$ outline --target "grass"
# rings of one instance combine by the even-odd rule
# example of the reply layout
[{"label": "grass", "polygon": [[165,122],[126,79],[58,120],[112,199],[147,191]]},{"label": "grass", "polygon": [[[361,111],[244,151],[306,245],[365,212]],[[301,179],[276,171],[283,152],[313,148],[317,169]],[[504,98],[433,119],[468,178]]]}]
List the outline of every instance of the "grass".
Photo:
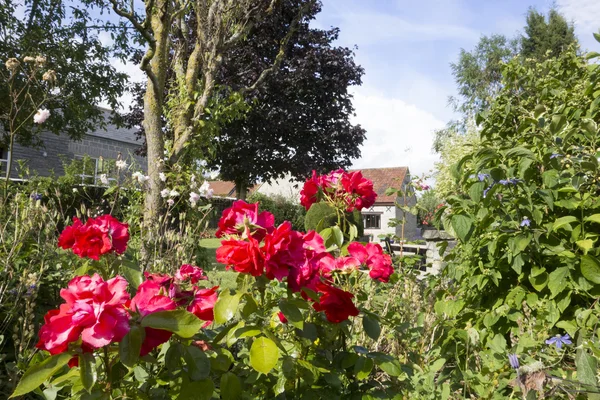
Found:
[{"label": "grass", "polygon": [[211,264],[210,267],[205,269],[207,275],[211,284],[218,285],[222,288],[236,288],[236,274],[231,271],[226,271],[223,264],[218,263],[216,260],[216,250],[220,245],[222,239],[212,238],[200,240],[200,245],[208,250]]}]

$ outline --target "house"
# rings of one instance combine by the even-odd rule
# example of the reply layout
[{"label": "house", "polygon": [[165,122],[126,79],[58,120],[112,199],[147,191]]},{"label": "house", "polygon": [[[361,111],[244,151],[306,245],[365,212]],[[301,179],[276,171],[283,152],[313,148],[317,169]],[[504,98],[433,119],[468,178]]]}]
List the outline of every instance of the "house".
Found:
[{"label": "house", "polygon": [[389,224],[392,220],[402,221],[406,213],[396,206],[396,202],[401,205],[412,206],[416,205],[416,198],[413,194],[405,198],[394,195],[386,195],[386,191],[389,187],[400,189],[404,189],[411,180],[408,167],[395,167],[393,168],[381,168],[361,169],[363,176],[372,181],[374,190],[377,194],[377,198],[375,204],[368,209],[361,210],[363,217],[365,235],[369,235],[375,240],[381,235],[394,234],[407,240],[412,240],[418,236],[416,216],[407,213],[403,233],[401,225],[390,227]]},{"label": "house", "polygon": [[[394,168],[381,168],[361,169],[363,176],[372,181],[374,189],[378,196],[376,202],[371,208],[362,210],[365,234],[371,236],[371,240],[377,240],[380,235],[392,234],[409,240],[416,239],[419,235],[416,216],[407,213],[403,234],[401,225],[394,227],[387,225],[394,219],[401,221],[404,216],[404,212],[396,206],[396,202],[413,207],[416,203],[416,197],[412,194],[405,199],[392,195],[385,195],[387,188],[405,188],[410,181],[410,175],[408,167],[396,167]],[[288,176],[269,183],[262,183],[255,191],[269,196],[280,195],[299,202],[303,183]]]},{"label": "house", "polygon": [[[139,170],[145,171],[147,167],[146,158],[135,154],[142,147],[142,142],[137,140],[134,129],[129,129],[107,124],[107,126],[87,133],[79,140],[73,140],[64,135],[56,135],[50,132],[42,131],[40,138],[43,144],[41,148],[26,147],[15,144],[11,155],[6,148],[0,148],[0,172],[5,175],[9,159],[12,159],[11,178],[16,178],[24,171],[19,171],[19,160],[24,161],[31,175],[47,176],[64,174],[63,164],[75,160],[88,160],[81,163],[81,176],[85,183],[97,184],[100,174],[113,172],[108,169],[114,166],[114,160],[123,159],[130,165],[134,164]],[[105,110],[107,117],[109,111]]]}]

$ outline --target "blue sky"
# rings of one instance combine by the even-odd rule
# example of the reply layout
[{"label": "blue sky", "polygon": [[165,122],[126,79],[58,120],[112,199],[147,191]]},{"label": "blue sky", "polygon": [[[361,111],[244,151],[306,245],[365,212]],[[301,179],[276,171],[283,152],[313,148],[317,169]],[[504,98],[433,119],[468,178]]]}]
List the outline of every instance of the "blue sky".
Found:
[{"label": "blue sky", "polygon": [[[522,32],[528,7],[532,6],[545,13],[554,2],[547,0],[425,0],[323,0],[323,10],[314,23],[316,27],[327,28],[333,25],[341,29],[338,44],[350,47],[356,45],[356,61],[366,69],[362,87],[354,88],[356,114],[355,121],[367,128],[367,139],[362,149],[363,156],[353,164],[358,168],[408,165],[413,174],[421,175],[432,169],[438,157],[430,151],[434,130],[443,127],[453,116],[446,101],[455,91],[449,63],[456,61],[461,48],[469,50],[475,46],[480,36],[498,33],[512,37]],[[556,6],[574,23],[583,48],[600,51],[600,43],[593,41],[592,34],[600,29],[600,0],[556,0]]]}]

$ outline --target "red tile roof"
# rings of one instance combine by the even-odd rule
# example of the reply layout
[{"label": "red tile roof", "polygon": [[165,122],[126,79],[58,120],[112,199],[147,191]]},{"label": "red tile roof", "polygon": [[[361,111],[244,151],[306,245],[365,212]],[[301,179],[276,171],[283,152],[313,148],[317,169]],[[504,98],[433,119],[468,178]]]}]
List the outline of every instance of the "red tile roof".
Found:
[{"label": "red tile roof", "polygon": [[375,204],[394,204],[396,200],[396,195],[385,195],[386,189],[390,187],[396,188],[400,188],[408,172],[408,167],[395,167],[393,168],[382,168],[360,169],[364,177],[372,181],[374,190],[377,194],[377,199]]},{"label": "red tile roof", "polygon": [[[209,185],[214,191],[214,196],[227,197],[236,197],[235,183],[231,181],[208,181]],[[260,185],[254,185],[248,189],[248,195],[254,192]]]}]

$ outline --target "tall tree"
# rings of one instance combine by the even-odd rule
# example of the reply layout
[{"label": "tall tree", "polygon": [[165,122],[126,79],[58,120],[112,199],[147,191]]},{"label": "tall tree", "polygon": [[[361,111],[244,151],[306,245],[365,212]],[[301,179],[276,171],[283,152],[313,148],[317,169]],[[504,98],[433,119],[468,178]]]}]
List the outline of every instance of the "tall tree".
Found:
[{"label": "tall tree", "polygon": [[[168,148],[168,164],[178,163],[184,156],[191,143],[202,137],[204,121],[207,117],[207,107],[220,83],[217,74],[225,59],[225,54],[230,48],[251,35],[252,27],[272,12],[277,4],[278,0],[144,0],[144,11],[140,13],[134,2],[122,0],[109,0],[113,11],[135,28],[147,49],[139,65],[148,77],[144,99],[144,115],[143,126],[146,137],[149,181],[149,189],[145,201],[144,222],[146,226],[144,243],[149,243],[155,240],[152,227],[157,224],[163,203],[159,192],[164,188],[159,176],[164,169],[165,140],[168,134],[163,113],[166,117],[173,136]],[[279,65],[285,56],[288,41],[308,8],[314,4],[314,0],[308,0],[287,25],[287,32],[279,43],[279,50],[273,64],[265,67],[255,78],[251,84],[241,89],[242,92],[255,90]],[[104,7],[106,3],[102,0],[83,0]],[[169,96],[164,95],[169,87]]]},{"label": "tall tree", "polygon": [[[231,47],[225,54],[226,61],[219,70],[218,79],[222,84],[211,104],[211,122],[218,125],[214,138],[201,154],[213,154],[207,167],[219,169],[221,177],[236,182],[239,197],[244,197],[247,188],[259,179],[272,179],[289,173],[296,177],[305,177],[312,169],[327,170],[349,166],[351,158],[360,157],[359,147],[364,139],[364,130],[359,126],[352,125],[349,120],[354,111],[348,89],[350,85],[360,85],[363,69],[354,63],[352,49],[332,46],[338,35],[338,29],[323,30],[311,29],[308,22],[322,10],[319,2],[306,11],[305,16],[289,40],[286,57],[257,90],[246,91],[235,118],[230,118],[231,111],[222,119],[216,103],[225,101],[230,93],[237,93],[252,84],[265,68],[274,63],[280,51],[279,44],[288,32],[289,23],[307,1],[301,0],[279,1],[277,6],[266,18],[257,22],[247,40]],[[137,94],[137,101],[126,118],[132,126],[139,126],[143,118],[142,101],[144,85],[138,85],[134,90]],[[167,136],[172,139],[172,132],[167,132]],[[139,135],[145,136],[142,128]]]},{"label": "tall tree", "polygon": [[[288,174],[298,178],[305,178],[312,169],[327,170],[350,166],[352,158],[360,157],[359,147],[364,140],[365,132],[360,126],[351,124],[350,119],[354,112],[349,86],[361,84],[362,68],[354,63],[352,49],[331,46],[338,36],[338,29],[322,30],[309,28],[309,22],[320,10],[320,4],[302,22],[290,40],[288,52],[279,69],[267,79],[262,87],[246,96],[245,101],[250,105],[250,109],[243,118],[234,119],[223,126],[216,138],[216,154],[208,166],[218,168],[222,177],[235,182],[239,197],[244,198],[248,187],[258,181],[280,178]],[[282,14],[274,14],[257,25],[255,33],[244,46],[233,48],[228,57],[231,61],[222,68],[223,82],[232,88],[243,87],[258,74],[265,63],[272,63],[277,54],[277,43],[285,33],[284,21],[301,6],[302,1],[288,0],[281,3]]]},{"label": "tall tree", "polygon": [[520,55],[525,58],[531,58],[537,61],[541,61],[547,58],[555,58],[568,49],[572,45],[577,43],[577,39],[574,32],[574,25],[570,23],[555,9],[550,10],[547,17],[540,13],[534,9],[529,9],[527,16],[525,31],[525,35],[521,36]]},{"label": "tall tree", "polygon": [[[23,1],[3,0],[0,9],[0,59],[3,65],[9,58],[17,58],[22,64],[25,57],[43,56],[46,60],[43,67],[47,70],[55,70],[58,89],[43,106],[51,111],[51,116],[43,125],[44,129],[57,134],[62,133],[74,138],[80,138],[84,133],[107,123],[102,111],[96,106],[104,100],[113,108],[117,108],[119,98],[126,89],[127,74],[118,72],[111,64],[111,57],[126,55],[127,49],[120,46],[110,47],[103,45],[98,36],[99,30],[108,28],[121,29],[113,24],[109,26],[99,26],[97,21],[83,8],[74,9],[62,0],[45,1],[39,0],[27,0]],[[42,145],[39,139],[39,131],[29,119],[35,111],[31,108],[36,101],[24,101],[16,116],[21,128],[15,138],[17,143],[24,145]],[[6,146],[9,141],[8,111],[14,99],[8,89],[9,74],[3,72],[0,76],[0,147]],[[38,85],[28,85],[30,99],[39,99],[47,89]]]}]

